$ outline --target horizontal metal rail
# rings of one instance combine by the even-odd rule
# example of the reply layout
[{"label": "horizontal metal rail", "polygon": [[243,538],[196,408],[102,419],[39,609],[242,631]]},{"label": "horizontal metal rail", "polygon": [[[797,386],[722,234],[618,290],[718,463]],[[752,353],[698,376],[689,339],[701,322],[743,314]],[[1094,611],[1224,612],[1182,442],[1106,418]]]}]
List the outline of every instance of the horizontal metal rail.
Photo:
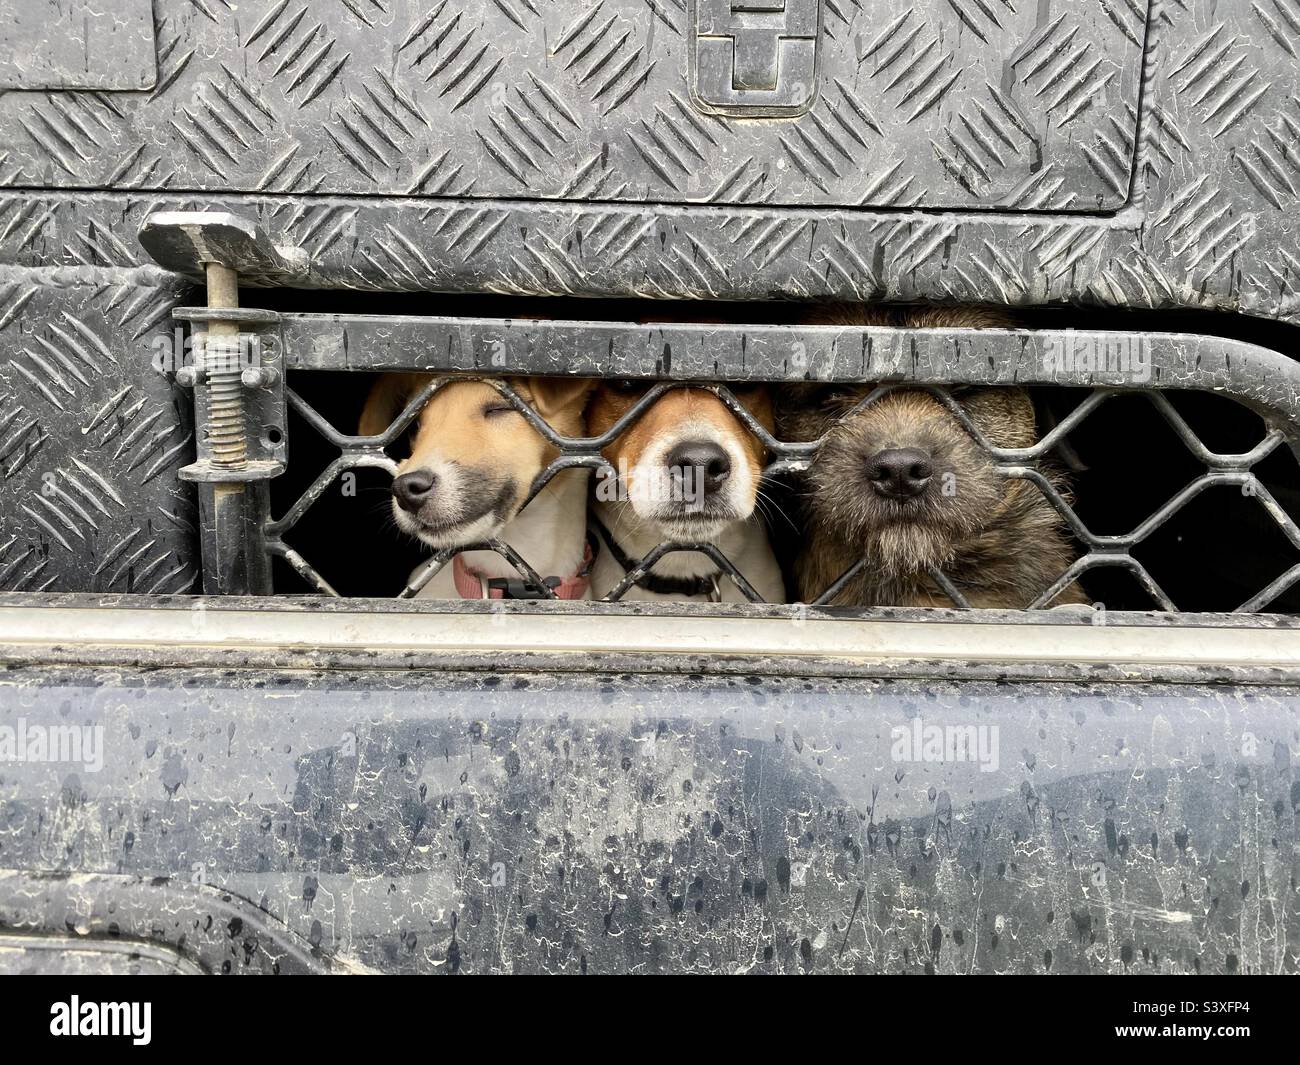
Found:
[{"label": "horizontal metal rail", "polygon": [[[1239,340],[1199,334],[1157,332],[1137,334],[1111,330],[926,329],[848,326],[640,323],[593,321],[303,314],[281,314],[279,328],[287,369],[454,372],[494,375],[560,375],[660,378],[689,381],[907,381],[958,384],[1057,385],[1219,391],[1290,426],[1300,424],[1300,367],[1286,354]],[[1150,378],[1139,382],[1121,368],[1087,365],[1077,352],[1120,352],[1138,342]]]},{"label": "horizontal metal rail", "polygon": [[[111,665],[156,668],[240,667],[401,669],[452,668],[499,670],[504,660],[524,669],[693,672],[706,668],[745,674],[1037,678],[1134,681],[1219,680],[1273,685],[1300,681],[1300,622],[1267,616],[1145,614],[1077,609],[1050,612],[869,609],[853,613],[808,608],[734,604],[435,601],[332,600],[315,597],[114,597],[12,593],[0,596],[0,662]],[[598,667],[593,665],[591,648],[602,648]]]}]

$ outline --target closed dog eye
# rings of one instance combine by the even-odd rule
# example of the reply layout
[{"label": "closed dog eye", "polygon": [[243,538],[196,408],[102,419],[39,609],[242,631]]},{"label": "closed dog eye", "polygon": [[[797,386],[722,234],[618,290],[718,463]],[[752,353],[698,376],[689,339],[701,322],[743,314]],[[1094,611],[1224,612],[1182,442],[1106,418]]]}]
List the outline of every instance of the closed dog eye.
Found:
[{"label": "closed dog eye", "polygon": [[840,383],[818,386],[808,400],[809,405],[822,407],[851,406],[857,404],[874,390],[875,384],[852,384]]}]

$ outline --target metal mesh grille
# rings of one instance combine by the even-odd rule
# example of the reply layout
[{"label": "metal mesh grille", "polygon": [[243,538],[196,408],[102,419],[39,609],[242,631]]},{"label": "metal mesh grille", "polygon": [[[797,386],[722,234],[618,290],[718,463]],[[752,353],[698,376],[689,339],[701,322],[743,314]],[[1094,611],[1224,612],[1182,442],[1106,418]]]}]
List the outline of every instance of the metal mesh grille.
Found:
[{"label": "metal mesh grille", "polygon": [[[899,389],[924,390],[936,398],[963,427],[1003,478],[1030,480],[1058,513],[1083,550],[1078,557],[1028,608],[1046,608],[1081,575],[1101,567],[1120,567],[1132,573],[1156,609],[1176,612],[1177,606],[1132,552],[1207,488],[1233,485],[1256,498],[1300,557],[1300,529],[1251,469],[1289,439],[1279,427],[1266,427],[1259,441],[1246,452],[1221,454],[1206,446],[1165,395],[1154,389],[1097,388],[1030,448],[1000,448],[989,442],[947,386],[907,381],[880,385],[844,416],[859,412]],[[628,430],[662,394],[677,387],[708,388],[768,450],[765,477],[808,470],[827,434],[812,442],[782,442],[766,430],[726,386],[674,381],[657,382],[600,437],[561,437],[506,381],[478,375],[436,377],[414,397],[383,433],[368,438],[341,433],[293,389],[287,391],[288,405],[340,453],[287,510],[265,527],[264,549],[284,560],[319,593],[338,594],[316,569],[286,539],[314,503],[343,472],[371,466],[395,474],[398,464],[384,450],[400,439],[439,388],[454,380],[481,380],[492,385],[559,454],[531,485],[530,500],[560,471],[576,467],[616,472],[600,452]],[[1074,430],[1114,396],[1134,390],[1145,396],[1204,470],[1126,534],[1100,535],[1092,532],[1040,468],[1040,463]],[[712,544],[662,542],[638,561],[604,599],[616,602],[663,557],[676,552],[697,552],[708,556],[749,602],[763,602],[743,573]],[[503,540],[495,540],[437,552],[413,575],[399,597],[414,597],[457,553],[487,549],[503,556],[540,598],[556,598],[539,574]],[[1238,607],[1237,612],[1261,611],[1300,580],[1300,560]],[[871,559],[861,558],[808,605],[829,604]],[[931,569],[930,577],[957,609],[970,607],[959,588],[941,571]]]}]

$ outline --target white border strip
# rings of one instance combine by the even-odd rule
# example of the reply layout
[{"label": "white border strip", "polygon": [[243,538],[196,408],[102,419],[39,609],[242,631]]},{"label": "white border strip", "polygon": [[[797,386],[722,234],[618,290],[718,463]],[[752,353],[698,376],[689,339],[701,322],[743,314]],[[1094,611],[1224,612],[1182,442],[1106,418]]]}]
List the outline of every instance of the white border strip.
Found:
[{"label": "white border strip", "polygon": [[1124,625],[1051,625],[848,619],[745,618],[623,615],[322,612],[193,608],[189,610],[136,608],[125,604],[108,607],[0,607],[0,646],[33,650],[58,647],[64,651],[99,649],[218,650],[273,653],[298,652],[500,654],[507,664],[512,653],[582,654],[596,670],[601,654],[708,655],[840,659],[857,664],[918,661],[975,663],[1239,667],[1300,669],[1300,628],[1225,628]]}]

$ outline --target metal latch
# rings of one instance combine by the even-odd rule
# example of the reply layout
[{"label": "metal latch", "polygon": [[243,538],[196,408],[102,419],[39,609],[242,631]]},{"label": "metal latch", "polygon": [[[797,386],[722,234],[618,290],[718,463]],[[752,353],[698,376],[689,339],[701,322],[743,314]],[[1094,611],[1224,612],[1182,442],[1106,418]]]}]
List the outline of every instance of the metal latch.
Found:
[{"label": "metal latch", "polygon": [[817,51],[821,17],[821,0],[694,0],[695,32],[692,43],[693,86],[695,101],[705,110],[731,115],[759,117],[803,114],[813,105],[817,85]]},{"label": "metal latch", "polygon": [[239,306],[239,282],[249,279],[291,279],[304,271],[305,256],[295,250],[273,247],[253,221],[223,212],[162,212],[148,216],[139,234],[142,245],[162,265],[206,281],[207,306],[202,308],[175,308],[172,317],[207,326],[205,330],[192,333],[192,354],[171,368],[176,382],[195,391],[196,461],[180,469],[179,478],[198,484],[204,591],[210,594],[245,594],[271,591],[268,559],[249,550],[250,532],[268,521],[268,497],[264,483],[284,472],[287,446],[282,343],[276,331],[278,314]]}]

